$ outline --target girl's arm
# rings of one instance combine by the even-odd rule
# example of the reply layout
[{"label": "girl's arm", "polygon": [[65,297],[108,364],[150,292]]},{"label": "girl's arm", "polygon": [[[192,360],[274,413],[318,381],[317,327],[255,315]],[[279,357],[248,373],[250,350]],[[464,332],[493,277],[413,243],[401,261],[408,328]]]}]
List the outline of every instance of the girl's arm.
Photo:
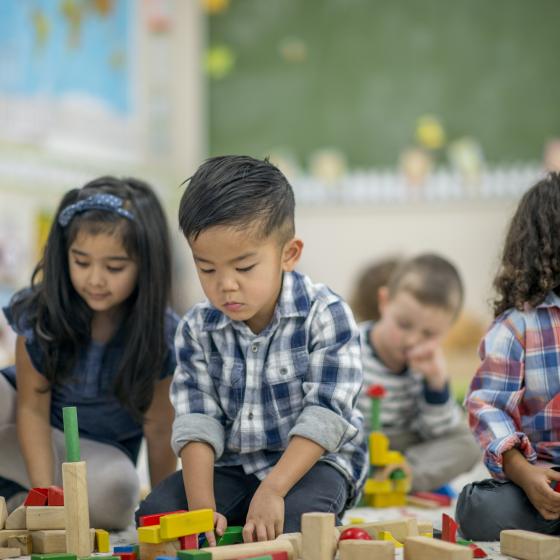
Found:
[{"label": "girl's arm", "polygon": [[171,375],[155,383],[153,400],[146,414],[144,429],[147,445],[150,480],[152,488],[162,480],[177,470],[177,459],[170,445],[174,411],[169,398],[169,390],[172,378]]},{"label": "girl's arm", "polygon": [[50,424],[50,415],[51,395],[48,382],[34,367],[26,350],[24,337],[18,335],[16,345],[17,408],[16,414],[17,432],[20,445],[32,487],[47,487],[54,484],[54,460],[52,448],[52,432]]}]

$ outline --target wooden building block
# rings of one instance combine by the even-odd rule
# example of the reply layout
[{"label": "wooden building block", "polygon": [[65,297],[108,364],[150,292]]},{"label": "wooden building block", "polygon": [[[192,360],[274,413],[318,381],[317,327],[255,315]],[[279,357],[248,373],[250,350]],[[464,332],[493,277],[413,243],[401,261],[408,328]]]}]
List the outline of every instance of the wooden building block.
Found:
[{"label": "wooden building block", "polygon": [[5,523],[8,516],[7,508],[5,498],[2,496],[0,496],[0,530],[4,529],[5,527]]},{"label": "wooden building block", "polygon": [[[265,541],[215,547],[204,548],[203,550],[212,553],[212,560],[231,560],[246,557],[260,556],[285,551],[288,556],[288,560],[297,560],[294,555],[294,550],[289,540],[278,540]],[[142,555],[140,560],[145,560]]]},{"label": "wooden building block", "polygon": [[48,489],[48,493],[47,506],[64,506],[64,498],[63,489],[57,486],[52,485]]},{"label": "wooden building block", "polygon": [[[199,539],[198,538],[199,534],[194,534],[190,535],[179,537],[180,550],[189,550],[198,549],[198,543]],[[226,544],[235,544],[238,542],[242,542],[242,536],[240,541],[233,542],[221,542],[225,535],[220,538],[219,545]],[[226,531],[231,528],[227,527]]]},{"label": "wooden building block", "polygon": [[25,506],[44,506],[47,504],[48,496],[48,489],[44,488],[31,488],[23,504]]},{"label": "wooden building block", "polygon": [[5,529],[11,530],[12,529],[26,529],[26,507],[23,505],[17,508],[10,513],[7,518],[5,524]]},{"label": "wooden building block", "polygon": [[522,530],[503,530],[500,534],[500,546],[501,554],[524,560],[558,560],[560,557],[560,537],[553,536]]},{"label": "wooden building block", "polygon": [[[53,553],[66,552],[66,546],[67,530],[46,530],[34,531],[30,533],[32,538],[32,545],[34,553]],[[95,538],[95,530],[91,529],[89,532],[89,544],[91,551],[93,549]]]},{"label": "wooden building block", "polygon": [[473,553],[470,548],[441,540],[423,537],[407,537],[404,542],[404,560],[473,560]]},{"label": "wooden building block", "polygon": [[453,543],[456,543],[456,534],[458,529],[458,525],[452,517],[445,513],[442,513],[442,529],[441,540]]},{"label": "wooden building block", "polygon": [[205,550],[198,550],[181,550],[177,552],[177,558],[180,560],[212,560],[212,555]]},{"label": "wooden building block", "polygon": [[13,536],[25,535],[29,534],[27,530],[23,529],[16,529],[12,530],[0,530],[0,547],[7,547],[8,539]]},{"label": "wooden building block", "polygon": [[202,509],[187,512],[165,515],[160,518],[160,532],[161,538],[165,540],[178,538],[182,536],[210,531],[214,528],[213,509]]},{"label": "wooden building block", "polygon": [[332,560],[333,556],[333,549],[336,549],[336,543],[334,539],[333,532],[335,525],[335,518],[333,513],[304,513],[301,518],[302,538],[302,556],[303,560]]},{"label": "wooden building block", "polygon": [[26,526],[28,530],[40,530],[61,529],[65,529],[65,512],[63,506],[30,506],[26,508]]},{"label": "wooden building block", "polygon": [[139,555],[141,560],[153,560],[160,556],[176,556],[179,549],[179,540],[168,541],[156,544],[140,542]]},{"label": "wooden building block", "polygon": [[[77,556],[75,554],[67,553],[45,553],[43,554],[33,554],[30,560],[77,560]],[[112,557],[105,556],[102,560],[110,560]],[[79,560],[85,560],[84,558]]]},{"label": "wooden building block", "polygon": [[178,513],[184,513],[188,510],[176,510],[178,511],[173,511],[147,515],[141,516],[139,520],[139,526],[144,527],[142,526],[160,525],[160,518],[167,515]]},{"label": "wooden building block", "polygon": [[[418,523],[415,518],[408,518],[405,517],[393,520],[382,521],[363,523],[355,525],[345,525],[337,527],[340,532],[347,528],[352,527],[357,527],[366,530],[373,539],[377,539],[380,531],[390,531],[397,541],[403,542],[406,537],[419,535]],[[432,529],[430,523],[430,532]]]},{"label": "wooden building block", "polygon": [[425,509],[437,509],[441,507],[438,502],[416,496],[417,495],[406,495],[406,503],[409,505]]},{"label": "wooden building block", "polygon": [[8,548],[19,548],[20,552],[20,555],[25,556],[32,554],[32,540],[30,534],[25,535],[21,535],[9,537],[7,544]]},{"label": "wooden building block", "polygon": [[87,485],[87,475],[86,464],[83,460],[76,462],[66,462],[62,464],[62,472],[64,493],[66,534],[66,551],[75,554],[80,557],[88,556],[92,553],[93,545],[90,536],[89,515]]},{"label": "wooden building block", "polygon": [[160,525],[151,525],[147,526],[142,526],[137,529],[138,541],[141,543],[159,544],[163,542],[163,540],[161,537]]},{"label": "wooden building block", "polygon": [[294,550],[295,558],[298,559],[302,557],[302,549],[303,551],[302,542],[302,532],[294,532],[292,533],[285,533],[278,536],[277,539],[286,539],[290,541]]},{"label": "wooden building block", "polygon": [[16,558],[20,556],[21,555],[20,550],[19,548],[13,548],[1,547],[0,550],[0,560],[3,560],[9,558]]},{"label": "wooden building block", "polygon": [[[422,520],[418,519],[417,521],[417,525],[418,533],[421,534],[428,533],[432,533],[433,535],[433,522],[428,520]],[[416,536],[414,535],[409,535],[412,536]]]},{"label": "wooden building block", "polygon": [[349,540],[339,541],[338,547],[340,560],[394,560],[395,550],[393,543],[386,541],[381,541]]},{"label": "wooden building block", "polygon": [[95,544],[95,548],[97,552],[104,553],[110,552],[110,540],[108,531],[101,529],[96,529],[95,532],[96,540]]},{"label": "wooden building block", "polygon": [[396,548],[402,548],[403,544],[394,537],[390,531],[379,531],[378,538],[378,539],[382,541],[391,542],[394,546]]}]

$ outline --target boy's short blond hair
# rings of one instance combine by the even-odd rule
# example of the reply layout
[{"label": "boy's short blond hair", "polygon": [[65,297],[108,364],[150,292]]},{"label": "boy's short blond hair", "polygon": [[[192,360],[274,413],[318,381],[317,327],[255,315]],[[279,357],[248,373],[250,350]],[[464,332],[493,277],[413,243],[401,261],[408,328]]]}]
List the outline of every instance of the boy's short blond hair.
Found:
[{"label": "boy's short blond hair", "polygon": [[452,313],[454,317],[458,315],[463,305],[464,293],[463,283],[456,267],[446,259],[436,254],[426,253],[404,261],[394,270],[390,277],[387,285],[390,299],[394,298],[398,292],[405,291],[409,293],[421,304],[443,308]]}]

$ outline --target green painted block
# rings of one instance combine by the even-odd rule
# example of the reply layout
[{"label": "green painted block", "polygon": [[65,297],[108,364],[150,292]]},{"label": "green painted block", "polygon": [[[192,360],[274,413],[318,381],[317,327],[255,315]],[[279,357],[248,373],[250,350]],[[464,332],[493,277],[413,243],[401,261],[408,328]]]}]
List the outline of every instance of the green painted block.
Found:
[{"label": "green painted block", "polygon": [[31,554],[31,560],[77,560],[77,555],[70,553],[47,553],[43,554]]},{"label": "green painted block", "polygon": [[257,556],[248,558],[247,560],[272,560],[272,556],[270,555],[264,555],[262,556]]},{"label": "green painted block", "polygon": [[177,558],[180,560],[212,560],[212,553],[202,550],[197,550],[193,549],[191,550],[181,550],[177,552]]},{"label": "green painted block", "polygon": [[[103,554],[100,554],[95,556],[79,557],[79,560],[120,560],[120,556],[111,556]],[[41,555],[44,556],[50,556],[48,555]]]},{"label": "green painted block", "polygon": [[242,534],[243,528],[242,526],[230,526],[232,527],[227,527],[225,532],[219,539],[217,543],[218,546],[228,545],[239,544],[243,542],[243,538]]},{"label": "green painted block", "polygon": [[67,462],[76,462],[80,461],[80,449],[78,425],[77,412],[77,407],[63,407],[63,422],[65,439],[66,455]]}]

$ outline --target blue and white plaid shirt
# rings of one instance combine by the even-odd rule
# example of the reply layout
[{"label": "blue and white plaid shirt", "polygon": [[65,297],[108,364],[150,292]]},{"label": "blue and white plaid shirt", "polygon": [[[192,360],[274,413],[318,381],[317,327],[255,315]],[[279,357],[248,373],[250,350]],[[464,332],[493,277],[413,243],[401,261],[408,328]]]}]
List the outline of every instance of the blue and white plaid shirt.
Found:
[{"label": "blue and white plaid shirt", "polygon": [[204,441],[214,447],[217,466],[241,465],[247,474],[253,473],[262,481],[281,456],[292,436],[298,435],[313,441],[327,449],[321,459],[337,468],[348,480],[351,489],[350,501],[356,499],[368,473],[368,454],[362,427],[363,417],[355,406],[362,382],[359,334],[348,306],[324,285],[313,285],[306,276],[292,272],[284,274],[282,290],[271,322],[261,333],[255,335],[244,322],[231,320],[208,302],[196,305],[185,315],[178,328],[175,343],[178,363],[171,389],[171,398],[176,414],[173,429],[172,444],[177,455],[189,441]]}]

